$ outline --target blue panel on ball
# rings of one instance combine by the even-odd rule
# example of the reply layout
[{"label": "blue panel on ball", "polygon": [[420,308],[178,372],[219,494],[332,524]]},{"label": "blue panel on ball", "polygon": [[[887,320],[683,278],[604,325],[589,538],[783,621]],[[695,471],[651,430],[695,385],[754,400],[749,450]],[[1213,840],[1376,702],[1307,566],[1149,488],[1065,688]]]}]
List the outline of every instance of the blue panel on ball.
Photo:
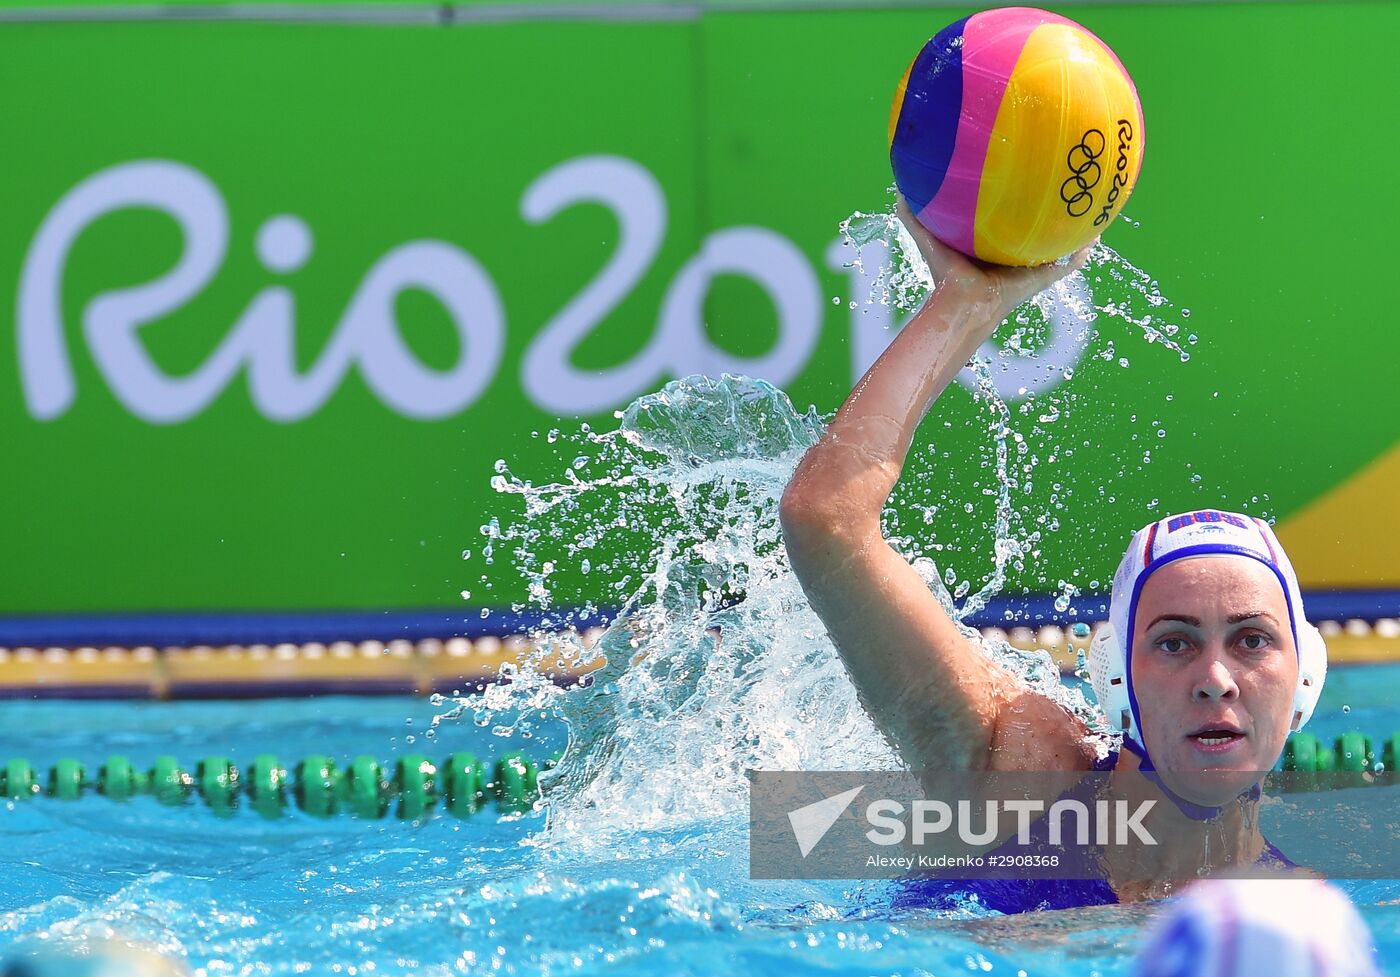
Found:
[{"label": "blue panel on ball", "polygon": [[891,162],[898,188],[916,214],[926,206],[941,186],[952,155],[961,112],[962,92],[962,49],[964,28],[969,17],[947,26],[924,46],[911,69],[891,148]]}]

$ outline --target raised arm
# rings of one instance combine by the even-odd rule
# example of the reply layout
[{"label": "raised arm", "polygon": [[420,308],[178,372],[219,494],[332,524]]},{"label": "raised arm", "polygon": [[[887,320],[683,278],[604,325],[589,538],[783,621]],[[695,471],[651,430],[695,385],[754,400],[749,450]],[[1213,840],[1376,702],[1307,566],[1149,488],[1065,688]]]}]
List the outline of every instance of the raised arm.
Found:
[{"label": "raised arm", "polygon": [[820,442],[803,457],[784,494],[780,510],[784,539],[794,571],[841,655],[867,710],[912,769],[987,769],[999,715],[1019,692],[1014,677],[974,648],[934,598],[923,579],[883,538],[880,515],[904,465],[916,428],[934,402],[977,349],[1018,304],[1083,264],[1089,249],[1076,253],[1067,263],[1022,270],[981,265],[940,244],[915,221],[901,202],[900,216],[918,243],[937,282],[930,299],[856,385]]}]

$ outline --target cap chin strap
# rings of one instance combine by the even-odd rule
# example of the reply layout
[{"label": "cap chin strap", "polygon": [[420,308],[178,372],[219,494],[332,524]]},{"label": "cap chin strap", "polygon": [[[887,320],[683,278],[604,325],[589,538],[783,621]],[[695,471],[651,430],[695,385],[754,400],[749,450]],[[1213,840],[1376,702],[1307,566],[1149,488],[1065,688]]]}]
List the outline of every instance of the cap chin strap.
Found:
[{"label": "cap chin strap", "polygon": [[[1140,758],[1140,772],[1161,791],[1188,818],[1201,822],[1213,820],[1221,813],[1224,807],[1212,807],[1195,804],[1179,796],[1167,786],[1156,770],[1146,750],[1130,737],[1125,734],[1122,741],[1123,746]],[[1262,794],[1260,785],[1256,782],[1249,791],[1240,793],[1243,798],[1247,792],[1249,801],[1258,801]]]}]

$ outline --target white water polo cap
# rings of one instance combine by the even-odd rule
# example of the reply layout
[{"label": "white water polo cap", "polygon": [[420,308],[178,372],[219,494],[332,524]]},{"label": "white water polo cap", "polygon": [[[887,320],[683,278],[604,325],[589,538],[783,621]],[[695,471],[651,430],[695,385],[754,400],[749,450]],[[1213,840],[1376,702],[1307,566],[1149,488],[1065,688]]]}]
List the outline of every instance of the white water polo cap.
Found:
[{"label": "white water polo cap", "polygon": [[1255,560],[1270,568],[1281,585],[1286,599],[1299,666],[1289,730],[1295,733],[1307,723],[1318,701],[1326,675],[1327,653],[1323,637],[1306,619],[1297,577],[1272,528],[1261,519],[1237,513],[1209,509],[1166,517],[1136,532],[1116,573],[1111,596],[1109,622],[1096,636],[1087,659],[1091,683],[1109,722],[1145,754],[1137,697],[1131,682],[1132,638],[1138,602],[1145,582],[1158,568],[1182,559],[1207,556],[1233,555]]},{"label": "white water polo cap", "polygon": [[1139,952],[1133,977],[1382,977],[1372,932],[1346,894],[1331,884],[1311,879],[1243,878],[1198,881],[1166,904],[1166,911]]}]

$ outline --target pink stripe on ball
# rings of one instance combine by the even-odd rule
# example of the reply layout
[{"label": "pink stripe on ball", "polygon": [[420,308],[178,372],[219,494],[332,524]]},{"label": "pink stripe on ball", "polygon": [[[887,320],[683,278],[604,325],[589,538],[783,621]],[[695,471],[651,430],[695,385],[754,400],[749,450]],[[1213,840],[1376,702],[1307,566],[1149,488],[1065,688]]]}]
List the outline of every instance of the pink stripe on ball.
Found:
[{"label": "pink stripe on ball", "polygon": [[1031,8],[1007,8],[977,13],[968,19],[963,32],[962,65],[962,107],[953,152],[940,190],[918,215],[921,221],[949,245],[969,255],[975,254],[975,218],[981,180],[990,138],[1009,80],[1029,36],[1038,27],[1047,23],[1074,24],[1061,16]]}]

